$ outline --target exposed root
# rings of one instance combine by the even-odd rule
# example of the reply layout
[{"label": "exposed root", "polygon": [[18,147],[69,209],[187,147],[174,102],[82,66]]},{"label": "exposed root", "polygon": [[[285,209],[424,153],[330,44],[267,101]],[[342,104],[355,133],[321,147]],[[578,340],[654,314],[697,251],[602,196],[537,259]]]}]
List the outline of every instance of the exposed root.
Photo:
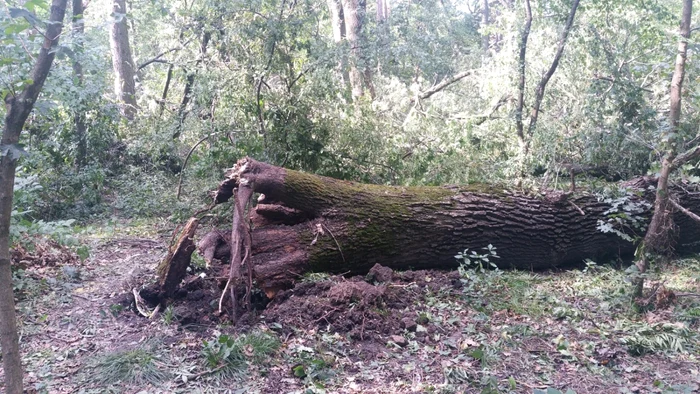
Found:
[{"label": "exposed root", "polygon": [[[231,235],[231,254],[229,276],[226,286],[219,300],[219,313],[222,313],[223,301],[226,296],[226,291],[229,290],[232,306],[231,318],[234,322],[238,313],[238,301],[235,295],[235,289],[240,284],[241,276],[241,268],[246,263],[251,252],[251,247],[250,224],[247,219],[246,213],[253,194],[253,185],[249,183],[244,179],[240,179],[238,188],[234,189],[234,205]],[[247,264],[248,274],[248,280],[246,286],[246,294],[244,298],[245,303],[249,307],[251,289],[252,285],[252,268],[250,264]],[[244,165],[241,169],[241,172],[245,169]]]}]

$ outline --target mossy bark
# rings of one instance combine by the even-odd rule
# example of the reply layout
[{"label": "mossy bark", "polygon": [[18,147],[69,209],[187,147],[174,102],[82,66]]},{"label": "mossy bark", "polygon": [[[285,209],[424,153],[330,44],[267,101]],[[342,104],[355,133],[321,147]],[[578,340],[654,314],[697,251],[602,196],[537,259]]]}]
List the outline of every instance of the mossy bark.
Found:
[{"label": "mossy bark", "polygon": [[[609,233],[598,231],[598,221],[606,219],[605,214],[611,205],[589,194],[573,195],[562,193],[534,196],[486,185],[474,185],[459,187],[396,187],[362,184],[307,174],[276,167],[247,158],[239,161],[219,187],[215,199],[220,203],[231,197],[233,189],[241,182],[252,184],[255,191],[262,194],[258,206],[266,208],[253,211],[254,228],[252,249],[255,280],[270,295],[279,289],[290,286],[306,272],[365,273],[376,263],[396,269],[453,268],[458,264],[454,256],[466,248],[477,251],[490,244],[496,247],[500,258],[496,262],[501,268],[539,269],[579,264],[586,258],[597,259],[619,256],[629,256],[634,251],[635,245]],[[691,243],[700,235],[700,226],[686,220],[680,243]],[[270,210],[269,206],[283,206],[299,218],[297,223],[280,220],[280,210]],[[700,199],[687,194],[682,201],[691,209],[700,207]],[[650,212],[641,214],[648,217]]]}]

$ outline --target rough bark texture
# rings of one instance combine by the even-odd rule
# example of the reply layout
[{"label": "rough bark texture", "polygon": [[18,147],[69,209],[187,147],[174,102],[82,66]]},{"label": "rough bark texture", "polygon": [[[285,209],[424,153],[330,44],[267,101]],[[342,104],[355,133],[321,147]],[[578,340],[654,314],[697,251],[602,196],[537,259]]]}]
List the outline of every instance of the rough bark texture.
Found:
[{"label": "rough bark texture", "polygon": [[[501,259],[496,262],[503,268],[538,269],[578,264],[587,258],[599,259],[632,254],[635,246],[614,235],[597,230],[599,220],[606,220],[604,212],[611,206],[590,195],[576,196],[560,193],[542,197],[531,196],[483,185],[459,187],[392,187],[361,184],[316,176],[272,166],[249,159],[242,159],[230,172],[217,191],[215,202],[220,203],[229,200],[240,181],[252,185],[255,191],[263,194],[253,215],[255,226],[252,236],[253,269],[256,282],[270,295],[290,285],[307,271],[364,273],[377,263],[396,269],[447,268],[458,266],[454,254],[467,248],[477,250],[490,244],[495,246]],[[700,226],[685,218],[679,243],[686,245],[695,242],[700,232]],[[224,240],[215,245],[210,241],[209,255],[226,258]],[[686,194],[681,201],[692,210],[700,209],[700,199]],[[271,206],[282,206],[290,212],[289,216]],[[280,218],[297,217],[282,224]]]},{"label": "rough bark texture", "polygon": [[123,116],[130,120],[133,120],[137,111],[137,106],[135,92],[135,64],[133,59],[129,41],[127,20],[126,13],[126,0],[113,0],[113,14],[115,19],[110,30],[110,43],[115,82],[115,93],[121,105],[121,109]]},{"label": "rough bark texture", "polygon": [[5,383],[4,392],[10,394],[21,394],[23,390],[23,377],[16,322],[9,249],[9,232],[16,164],[16,156],[10,151],[19,141],[21,132],[48,75],[55,55],[55,50],[63,25],[67,0],[53,0],[51,4],[50,21],[55,22],[47,24],[44,41],[35,62],[31,75],[32,83],[16,95],[8,94],[5,99],[6,108],[0,153],[0,345],[2,349]]}]

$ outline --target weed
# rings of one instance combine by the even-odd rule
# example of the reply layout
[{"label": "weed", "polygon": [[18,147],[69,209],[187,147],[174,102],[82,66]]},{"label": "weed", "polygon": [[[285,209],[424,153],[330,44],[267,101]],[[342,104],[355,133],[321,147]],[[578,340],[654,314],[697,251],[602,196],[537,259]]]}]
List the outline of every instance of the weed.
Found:
[{"label": "weed", "polygon": [[100,384],[109,384],[124,383],[136,385],[151,384],[155,385],[164,381],[170,378],[169,372],[165,372],[165,365],[153,351],[153,349],[146,349],[141,348],[137,349],[129,350],[115,352],[101,357],[94,363],[93,367],[96,372],[93,379]]},{"label": "weed", "polygon": [[635,355],[642,355],[647,353],[671,351],[674,352],[684,352],[692,349],[696,347],[697,339],[697,334],[691,330],[684,326],[680,326],[675,324],[663,323],[652,325],[645,323],[633,323],[626,326],[625,328],[632,333],[621,338],[621,342],[626,345],[630,354]]},{"label": "weed", "polygon": [[304,282],[314,283],[318,282],[322,282],[330,279],[330,275],[328,273],[320,272],[309,272],[304,275],[301,281]]},{"label": "weed", "polygon": [[209,368],[227,375],[236,375],[242,373],[247,367],[250,362],[257,363],[261,363],[278,349],[280,345],[278,338],[268,333],[258,331],[233,338],[227,335],[220,335],[213,341],[205,341],[203,345],[202,353]]},{"label": "weed", "polygon": [[164,324],[169,325],[173,323],[175,321],[176,317],[174,311],[174,309],[172,305],[170,305],[163,311],[162,315],[162,319],[164,323]]}]

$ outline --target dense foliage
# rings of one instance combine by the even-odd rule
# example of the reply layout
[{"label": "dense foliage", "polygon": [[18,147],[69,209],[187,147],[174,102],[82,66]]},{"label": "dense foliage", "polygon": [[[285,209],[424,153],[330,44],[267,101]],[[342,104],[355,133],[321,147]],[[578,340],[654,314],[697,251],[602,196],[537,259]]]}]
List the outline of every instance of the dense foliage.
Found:
[{"label": "dense foliage", "polygon": [[[179,176],[183,177],[183,197],[199,200],[234,160],[246,155],[281,166],[343,178],[385,184],[443,184],[481,181],[511,183],[518,175],[519,150],[514,121],[518,69],[517,54],[525,12],[520,1],[489,1],[489,18],[483,19],[483,1],[396,1],[389,4],[388,17],[375,17],[377,2],[360,2],[361,34],[357,49],[347,39],[334,39],[331,15],[327,2],[309,0],[193,1],[136,0],[129,3],[126,14],[112,13],[110,0],[90,1],[83,16],[84,32],[72,25],[61,41],[59,55],[23,136],[23,148],[29,154],[20,161],[15,214],[37,219],[85,218],[90,215],[172,215]],[[620,179],[655,171],[662,143],[687,141],[694,136],[699,98],[690,88],[684,96],[684,120],[680,135],[667,133],[668,94],[675,52],[680,1],[598,0],[581,3],[562,60],[547,88],[526,166],[532,184],[559,187],[569,165],[603,166]],[[22,87],[32,63],[31,52],[41,44],[41,27],[48,8],[44,0],[10,3],[0,9],[3,46],[0,50],[1,87],[5,93]],[[572,1],[550,0],[533,3],[533,21],[526,58],[525,112],[530,112],[538,80],[551,62]],[[126,17],[137,70],[137,116],[132,122],[121,118],[114,90],[108,30],[112,23]],[[347,78],[348,63],[360,68],[368,84],[362,97],[353,98]],[[692,86],[698,74],[692,53],[686,66],[688,84]],[[465,71],[469,75],[429,95],[423,94]],[[76,134],[75,116],[82,116],[87,126],[84,138]],[[73,65],[80,63],[83,74],[79,79]]]}]

